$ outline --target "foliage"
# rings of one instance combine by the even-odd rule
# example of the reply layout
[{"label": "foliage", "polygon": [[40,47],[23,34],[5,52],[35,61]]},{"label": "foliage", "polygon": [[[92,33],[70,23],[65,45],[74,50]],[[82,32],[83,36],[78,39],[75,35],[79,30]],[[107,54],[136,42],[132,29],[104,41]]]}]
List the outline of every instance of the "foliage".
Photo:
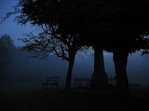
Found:
[{"label": "foliage", "polygon": [[91,46],[96,44],[100,47],[108,51],[117,50],[117,46],[118,47],[124,50],[128,50],[128,52],[133,53],[139,50],[144,49],[146,50],[145,45],[143,45],[147,43],[147,50],[148,48],[148,40],[143,37],[148,34],[149,25],[147,16],[145,16],[148,12],[148,6],[149,2],[146,0],[138,1],[116,0],[112,1],[96,0],[93,1],[91,0],[43,0],[45,1],[40,0],[20,0],[16,6],[14,12],[10,13],[18,12],[20,14],[16,18],[19,23],[24,24],[30,21],[34,25],[41,26],[45,34],[45,32],[53,36],[59,34],[62,36],[54,36],[64,43],[68,45],[67,40],[71,41],[71,39],[75,40],[78,46],[81,47],[80,43],[81,44]]},{"label": "foliage", "polygon": [[95,45],[95,44],[99,47],[109,51],[112,51],[120,49],[121,50],[126,50],[130,53],[143,49],[147,49],[149,48],[148,43],[148,39],[144,37],[147,33],[149,28],[148,16],[144,16],[148,13],[148,6],[149,2],[147,0],[139,1],[130,1],[124,0],[118,1],[120,0],[109,1],[99,0],[101,1],[96,0],[93,2],[89,2],[88,6],[84,9],[85,11],[84,15],[86,19],[85,20],[86,24],[84,34],[88,39],[88,44]]},{"label": "foliage", "polygon": [[[83,43],[80,39],[80,33],[79,33],[81,29],[78,29],[79,26],[81,26],[80,15],[77,15],[80,9],[78,11],[78,7],[82,8],[80,7],[82,6],[78,6],[78,1],[67,1],[63,0],[59,1],[55,0],[47,0],[43,1],[39,0],[20,0],[18,4],[16,6],[15,10],[19,10],[18,12],[20,15],[16,17],[17,21],[22,24],[27,24],[25,23],[30,22],[34,25],[38,25],[41,29],[41,31],[36,37],[33,33],[27,34],[28,37],[21,40],[25,43],[25,47],[23,49],[34,52],[38,55],[37,56],[43,57],[47,57],[50,53],[57,55],[57,56],[69,61],[69,53],[72,52],[76,53],[79,50],[86,49],[84,50],[88,49],[83,47]],[[19,9],[21,9],[21,13],[20,11]],[[13,11],[16,12],[18,11]]]}]

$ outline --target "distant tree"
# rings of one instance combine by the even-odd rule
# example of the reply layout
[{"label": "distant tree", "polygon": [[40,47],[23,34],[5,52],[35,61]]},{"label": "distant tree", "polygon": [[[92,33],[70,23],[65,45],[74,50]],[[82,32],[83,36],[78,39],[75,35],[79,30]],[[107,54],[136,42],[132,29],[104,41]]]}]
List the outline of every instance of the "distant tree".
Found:
[{"label": "distant tree", "polygon": [[7,75],[6,74],[8,70],[9,66],[12,61],[12,52],[15,46],[14,45],[9,35],[5,34],[3,35],[1,35],[0,40],[0,83],[4,83],[5,79],[5,78]]}]

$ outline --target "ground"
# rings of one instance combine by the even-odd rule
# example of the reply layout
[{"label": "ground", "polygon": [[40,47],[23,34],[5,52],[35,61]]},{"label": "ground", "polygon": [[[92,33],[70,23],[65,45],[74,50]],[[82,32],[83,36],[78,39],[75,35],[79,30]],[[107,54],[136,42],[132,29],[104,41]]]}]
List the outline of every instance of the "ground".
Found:
[{"label": "ground", "polygon": [[38,88],[40,89],[26,90],[27,89],[21,90],[17,90],[15,89],[10,91],[6,90],[0,91],[0,111],[51,111],[87,111],[116,110],[135,110],[133,111],[139,110],[148,109],[149,103],[149,89],[141,88],[131,88],[131,93],[132,95],[128,97],[121,96],[116,93],[112,92],[99,91],[83,90],[73,90],[69,92],[67,92],[62,89],[48,89],[48,90]]}]

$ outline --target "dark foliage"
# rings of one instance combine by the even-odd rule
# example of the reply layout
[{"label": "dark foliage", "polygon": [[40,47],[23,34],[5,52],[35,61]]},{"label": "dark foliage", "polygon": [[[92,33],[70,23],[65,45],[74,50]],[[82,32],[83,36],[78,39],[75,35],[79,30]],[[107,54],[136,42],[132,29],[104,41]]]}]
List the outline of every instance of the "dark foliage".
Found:
[{"label": "dark foliage", "polygon": [[95,46],[113,53],[113,57],[115,66],[115,70],[117,79],[117,83],[122,89],[127,90],[128,88],[127,73],[126,68],[127,64],[127,60],[129,53],[133,53],[137,51],[143,50],[143,54],[147,54],[149,47],[149,39],[144,36],[148,35],[149,23],[149,17],[147,16],[149,8],[148,6],[149,4],[148,0],[134,1],[136,0],[127,1],[129,0],[112,0],[114,1],[106,0],[93,0],[95,1],[89,0],[29,0],[20,0],[16,6],[14,12],[8,14],[13,14],[18,12],[20,15],[16,17],[19,23],[24,24],[30,21],[33,25],[37,25],[41,27],[43,31],[38,36],[39,38],[24,39],[27,43],[25,47],[29,50],[33,50],[40,53],[42,52],[55,52],[55,54],[69,61],[68,75],[67,78],[68,81],[66,86],[70,87],[70,80],[76,53],[83,45],[90,46]]}]

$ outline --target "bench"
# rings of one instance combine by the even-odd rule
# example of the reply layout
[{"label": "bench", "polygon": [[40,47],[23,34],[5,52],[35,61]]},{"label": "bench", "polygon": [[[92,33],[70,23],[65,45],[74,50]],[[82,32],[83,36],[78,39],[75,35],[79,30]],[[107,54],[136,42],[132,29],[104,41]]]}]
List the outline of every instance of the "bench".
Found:
[{"label": "bench", "polygon": [[54,86],[52,87],[58,88],[59,82],[59,77],[57,76],[53,77],[47,77],[47,79],[45,83],[42,83],[42,88],[49,88],[49,86]]},{"label": "bench", "polygon": [[86,88],[90,87],[91,79],[89,78],[74,78],[74,86],[75,88],[78,87],[76,88],[81,87],[85,87],[83,88],[87,87]]},{"label": "bench", "polygon": [[[91,84],[91,78],[80,78],[76,77],[78,78],[75,77],[73,82],[74,86],[74,88],[79,89],[83,89],[81,88],[85,89],[83,88],[87,89],[92,87]],[[115,81],[116,83],[115,78],[111,78],[113,77],[109,78],[108,79],[108,86],[111,87],[115,87],[116,85]]]}]

